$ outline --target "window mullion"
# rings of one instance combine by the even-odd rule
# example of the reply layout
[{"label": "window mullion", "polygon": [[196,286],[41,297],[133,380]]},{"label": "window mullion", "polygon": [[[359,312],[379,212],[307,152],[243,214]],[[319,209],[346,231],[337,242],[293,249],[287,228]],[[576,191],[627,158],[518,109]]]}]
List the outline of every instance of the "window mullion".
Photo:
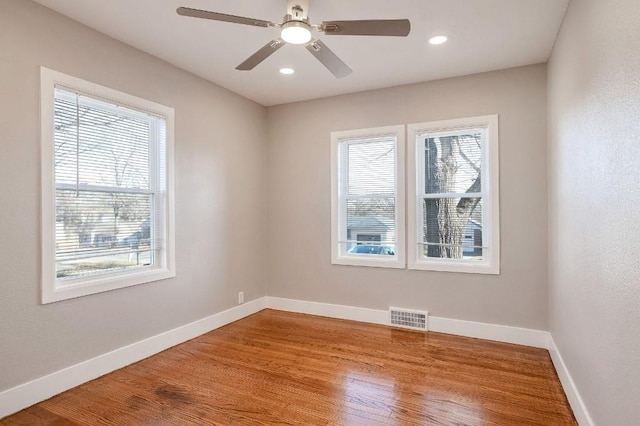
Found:
[{"label": "window mullion", "polygon": [[396,198],[397,194],[395,193],[375,193],[377,194],[355,195],[346,195],[340,198],[342,198],[352,200],[356,200],[377,199],[392,198]]},{"label": "window mullion", "polygon": [[437,193],[423,194],[419,196],[419,198],[426,199],[451,198],[482,198],[486,195],[484,192],[477,192],[469,193],[464,192],[460,193]]},{"label": "window mullion", "polygon": [[154,194],[158,192],[158,191],[150,189],[138,188],[120,187],[106,186],[102,186],[82,184],[78,185],[61,183],[56,183],[55,187],[57,191],[58,190],[71,190],[79,192],[90,192],[113,193],[142,194]]}]

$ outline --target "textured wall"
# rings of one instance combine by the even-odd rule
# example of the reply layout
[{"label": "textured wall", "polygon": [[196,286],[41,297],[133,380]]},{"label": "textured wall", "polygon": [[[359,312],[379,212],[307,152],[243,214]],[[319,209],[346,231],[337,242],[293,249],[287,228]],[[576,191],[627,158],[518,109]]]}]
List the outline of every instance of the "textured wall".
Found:
[{"label": "textured wall", "polygon": [[[273,107],[268,109],[268,284],[268,294],[273,296],[386,310],[389,305],[425,309],[437,316],[540,329],[547,329],[547,305],[546,76],[545,64],[520,68]],[[330,132],[335,131],[492,114],[498,113],[500,122],[501,276],[401,270],[332,265],[330,259]]]},{"label": "textured wall", "polygon": [[[263,185],[266,175],[266,112],[263,107],[85,27],[34,3],[22,0],[0,0],[0,179],[3,183],[0,201],[0,391],[73,364],[234,306],[238,290],[244,290],[247,301],[265,295],[265,238],[266,212]],[[177,278],[46,305],[39,305],[40,234],[39,227],[40,170],[39,159],[39,69],[41,65],[175,108],[175,173]]]},{"label": "textured wall", "polygon": [[640,194],[640,3],[636,0],[572,0],[549,64],[549,231],[550,331],[596,424],[603,425],[637,425],[640,414],[640,270],[638,260],[640,249],[640,223],[638,209]]}]

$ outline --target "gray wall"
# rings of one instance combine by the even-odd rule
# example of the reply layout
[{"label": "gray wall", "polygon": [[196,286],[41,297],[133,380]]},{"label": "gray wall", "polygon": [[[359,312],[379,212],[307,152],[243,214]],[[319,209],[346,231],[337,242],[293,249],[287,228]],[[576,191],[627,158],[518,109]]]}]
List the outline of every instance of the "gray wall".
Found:
[{"label": "gray wall", "polygon": [[[265,262],[266,212],[263,184],[266,177],[266,112],[265,108],[74,22],[32,2],[21,0],[0,0],[0,180],[3,186],[0,200],[0,391],[92,357],[215,313],[236,305],[238,290],[245,290],[246,301],[266,295]],[[177,278],[42,306],[39,302],[39,199],[40,195],[39,134],[39,69],[41,65],[173,107],[176,111],[176,233]]]},{"label": "gray wall", "polygon": [[[273,296],[386,310],[389,305],[425,309],[436,316],[547,330],[547,309],[546,76],[546,65],[536,65],[514,69],[272,107],[268,108],[268,294]],[[501,276],[398,270],[332,265],[330,259],[330,132],[335,131],[492,114],[499,114],[500,125],[501,237]]]},{"label": "gray wall", "polygon": [[596,424],[605,425],[637,425],[640,417],[640,280],[640,217],[637,209],[640,196],[640,6],[638,0],[572,0],[549,64],[549,239],[550,330],[570,372]]}]

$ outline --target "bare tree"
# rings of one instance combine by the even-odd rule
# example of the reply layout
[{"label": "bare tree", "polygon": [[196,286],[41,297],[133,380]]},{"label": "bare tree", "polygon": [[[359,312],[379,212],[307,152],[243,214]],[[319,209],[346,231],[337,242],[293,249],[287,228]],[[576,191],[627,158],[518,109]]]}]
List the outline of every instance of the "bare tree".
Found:
[{"label": "bare tree", "polygon": [[101,212],[87,211],[79,207],[77,196],[73,192],[67,191],[58,191],[56,194],[56,221],[63,223],[65,231],[71,231],[72,234],[77,236],[77,247],[81,247],[91,243],[91,234],[93,230],[102,218]]},{"label": "bare tree", "polygon": [[[427,244],[427,257],[462,258],[464,253],[462,245],[466,226],[473,212],[480,201],[479,197],[463,197],[459,199],[443,197],[444,198],[424,198],[424,219],[425,227],[424,231]],[[475,172],[475,177],[464,193],[476,193],[480,191],[481,185],[481,168],[468,157],[461,146],[463,140],[465,145],[473,140],[480,148],[480,142],[477,136],[473,135],[439,137],[439,145],[433,137],[425,140],[427,155],[425,155],[425,190],[426,194],[449,193],[455,192],[456,183],[455,178],[461,166],[460,161],[464,162],[469,168]]]},{"label": "bare tree", "polygon": [[[118,236],[119,230],[119,221],[121,217],[128,220],[144,220],[149,214],[147,205],[136,194],[132,194],[117,192],[111,192],[107,201],[109,207],[113,212],[113,234]],[[134,158],[136,155],[135,145],[128,147],[128,153],[117,153],[111,147],[108,151],[108,155],[116,187],[123,187],[133,185],[137,183],[141,186],[146,185],[148,181],[147,177],[133,166]]]}]

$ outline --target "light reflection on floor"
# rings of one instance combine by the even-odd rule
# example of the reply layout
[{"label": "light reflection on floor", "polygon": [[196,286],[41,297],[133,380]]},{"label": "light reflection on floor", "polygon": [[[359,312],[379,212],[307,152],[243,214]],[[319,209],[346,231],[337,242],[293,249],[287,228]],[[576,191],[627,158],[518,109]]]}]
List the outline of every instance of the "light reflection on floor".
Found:
[{"label": "light reflection on floor", "polygon": [[[482,407],[481,402],[476,398],[440,389],[432,389],[428,383],[396,383],[395,379],[360,371],[348,371],[344,379],[344,405],[341,424],[349,425],[356,424],[375,424],[394,425],[399,424],[396,414],[405,414],[412,410],[417,418],[423,419],[426,425],[432,419],[437,419],[445,424],[483,425]],[[416,396],[421,396],[423,401],[420,407],[407,401],[416,401]]]},{"label": "light reflection on floor", "polygon": [[344,407],[342,420],[342,424],[348,425],[355,424],[366,424],[367,421],[390,425],[395,424],[392,415],[395,409],[395,402],[398,399],[395,392],[395,380],[377,376],[362,372],[350,371],[345,376],[343,388],[344,390]]}]

